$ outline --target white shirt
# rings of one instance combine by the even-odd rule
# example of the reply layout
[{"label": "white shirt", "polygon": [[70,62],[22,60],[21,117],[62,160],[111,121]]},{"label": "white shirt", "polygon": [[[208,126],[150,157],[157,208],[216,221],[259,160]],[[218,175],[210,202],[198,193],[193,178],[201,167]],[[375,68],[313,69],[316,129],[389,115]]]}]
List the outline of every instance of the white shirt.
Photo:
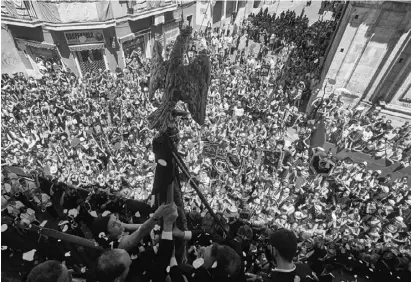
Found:
[{"label": "white shirt", "polygon": [[238,108],[236,107],[238,106],[234,107],[234,115],[238,117],[240,117],[244,115],[244,109],[240,108]]}]

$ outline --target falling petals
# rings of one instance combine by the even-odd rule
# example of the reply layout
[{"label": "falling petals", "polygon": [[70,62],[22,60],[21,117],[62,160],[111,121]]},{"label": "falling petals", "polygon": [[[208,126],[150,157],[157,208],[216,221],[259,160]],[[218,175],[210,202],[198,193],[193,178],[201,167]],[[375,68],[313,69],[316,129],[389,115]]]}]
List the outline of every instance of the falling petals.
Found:
[{"label": "falling petals", "polygon": [[24,253],[23,254],[23,260],[29,261],[33,261],[34,259],[34,255],[36,251],[36,249],[34,249],[28,252]]},{"label": "falling petals", "polygon": [[61,223],[60,221],[58,225],[60,226],[70,223],[67,221],[61,221]]},{"label": "falling petals", "polygon": [[9,193],[11,190],[11,185],[7,183],[5,185],[4,183],[4,188],[7,193]]},{"label": "falling petals", "polygon": [[5,232],[8,228],[8,225],[6,224],[2,224],[1,227],[1,232]]},{"label": "falling petals", "polygon": [[93,211],[89,212],[90,215],[94,217],[98,217],[97,213],[95,212],[97,211]]},{"label": "falling petals", "polygon": [[204,259],[202,258],[198,258],[192,262],[194,263],[192,264],[195,269],[197,269],[203,265],[204,263]]},{"label": "falling petals", "polygon": [[70,209],[68,212],[68,216],[73,216],[71,217],[76,218],[78,214],[78,210],[76,209]]},{"label": "falling petals", "polygon": [[65,253],[65,257],[67,257],[71,256],[71,252],[69,251]]}]

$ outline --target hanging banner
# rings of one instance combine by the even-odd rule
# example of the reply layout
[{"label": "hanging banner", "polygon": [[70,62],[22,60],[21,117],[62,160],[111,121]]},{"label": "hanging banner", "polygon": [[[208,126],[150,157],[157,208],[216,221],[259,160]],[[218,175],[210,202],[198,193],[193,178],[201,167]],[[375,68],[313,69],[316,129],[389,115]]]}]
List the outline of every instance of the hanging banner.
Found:
[{"label": "hanging banner", "polygon": [[227,153],[223,145],[218,143],[209,142],[205,142],[204,144],[203,151],[202,155],[213,159],[226,159],[227,157]]},{"label": "hanging banner", "polygon": [[270,66],[268,65],[263,65],[262,67],[261,65],[260,74],[262,76],[268,76],[270,70]]},{"label": "hanging banner", "polygon": [[35,3],[38,8],[36,10],[40,11],[42,17],[45,21],[55,23],[85,22],[96,22],[105,21],[113,19],[113,15],[111,7],[111,1],[107,0],[103,0],[99,1],[92,1],[94,2],[86,1],[75,2],[73,1],[35,1]]}]

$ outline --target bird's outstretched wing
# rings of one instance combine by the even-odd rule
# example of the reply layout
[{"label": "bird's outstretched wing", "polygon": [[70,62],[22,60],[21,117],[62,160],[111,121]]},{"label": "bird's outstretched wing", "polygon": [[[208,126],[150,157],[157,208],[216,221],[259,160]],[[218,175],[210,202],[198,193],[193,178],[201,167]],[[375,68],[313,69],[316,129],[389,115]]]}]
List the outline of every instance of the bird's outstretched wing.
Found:
[{"label": "bird's outstretched wing", "polygon": [[161,44],[159,41],[155,41],[153,47],[152,51],[151,66],[150,72],[149,91],[150,99],[152,99],[156,90],[161,89],[165,87],[165,81],[167,70],[167,62],[165,62],[162,56],[162,51],[163,49]]}]

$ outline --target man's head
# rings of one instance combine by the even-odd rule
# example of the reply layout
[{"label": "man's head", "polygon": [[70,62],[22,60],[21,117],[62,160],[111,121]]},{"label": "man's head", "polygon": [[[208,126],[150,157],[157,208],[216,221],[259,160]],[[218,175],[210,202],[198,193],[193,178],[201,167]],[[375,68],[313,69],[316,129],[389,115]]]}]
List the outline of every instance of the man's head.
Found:
[{"label": "man's head", "polygon": [[27,278],[27,282],[68,282],[72,281],[71,271],[68,270],[66,266],[57,261],[53,260],[50,260],[37,265],[30,272]]},{"label": "man's head", "polygon": [[291,263],[297,251],[297,238],[295,234],[290,230],[285,229],[281,229],[271,234],[270,239],[271,244],[273,248],[273,254],[277,262],[280,260],[284,260]]},{"label": "man's head", "polygon": [[96,272],[96,278],[98,282],[120,282],[125,280],[128,274],[131,263],[131,259],[127,251],[120,249],[115,249],[106,251],[98,258]]},{"label": "man's head", "polygon": [[211,245],[202,249],[201,254],[204,260],[203,267],[207,269],[211,269],[216,262],[217,264],[213,270],[213,274],[217,277],[233,277],[240,272],[241,264],[241,259],[239,255],[231,247],[215,243]]},{"label": "man's head", "polygon": [[108,236],[111,238],[118,238],[124,231],[124,226],[117,218],[114,214],[112,214],[105,216],[101,216],[95,219],[92,225],[92,230],[93,234],[95,237],[99,237],[101,232],[104,232],[106,236]]}]

